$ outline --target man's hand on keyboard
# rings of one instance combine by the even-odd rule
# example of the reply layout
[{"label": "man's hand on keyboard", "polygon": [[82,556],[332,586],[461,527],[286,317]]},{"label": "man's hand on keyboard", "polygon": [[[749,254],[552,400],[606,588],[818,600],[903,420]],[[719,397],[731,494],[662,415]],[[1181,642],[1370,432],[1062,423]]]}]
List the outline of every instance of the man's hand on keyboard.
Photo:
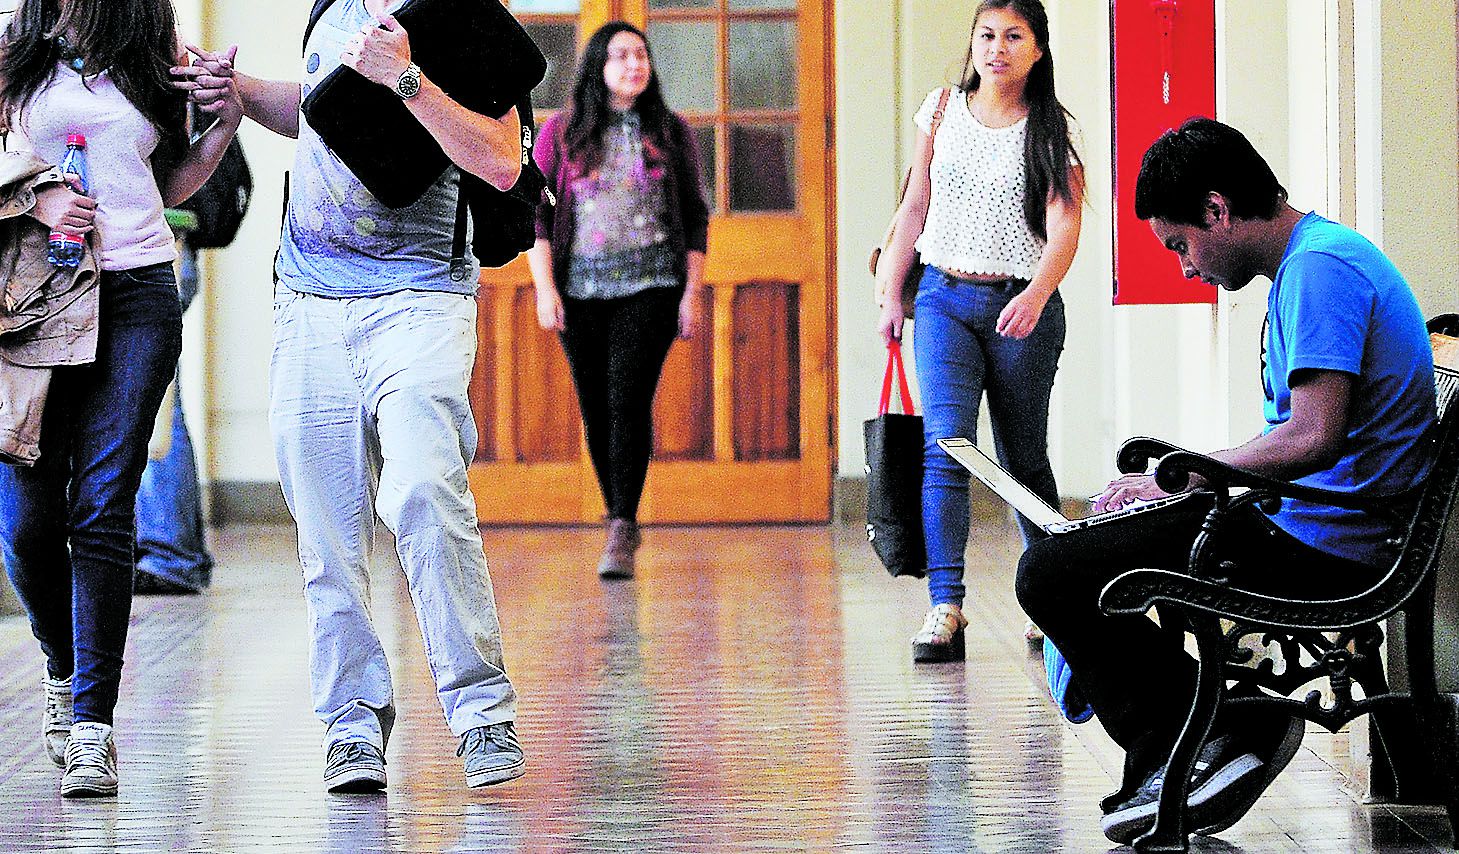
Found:
[{"label": "man's hand on keyboard", "polygon": [[1172,495],[1156,485],[1153,475],[1147,474],[1127,474],[1111,482],[1102,493],[1093,499],[1092,512],[1097,513],[1118,510],[1135,503],[1143,503]]}]

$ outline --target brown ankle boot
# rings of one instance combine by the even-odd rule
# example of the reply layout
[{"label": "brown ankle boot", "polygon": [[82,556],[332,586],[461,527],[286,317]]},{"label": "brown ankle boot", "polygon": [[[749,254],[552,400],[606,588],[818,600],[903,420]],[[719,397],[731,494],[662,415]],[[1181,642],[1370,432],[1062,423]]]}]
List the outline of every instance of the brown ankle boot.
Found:
[{"label": "brown ankle boot", "polygon": [[624,579],[634,577],[634,555],[641,541],[637,524],[629,519],[610,518],[607,523],[607,542],[597,570],[600,578],[611,579]]}]

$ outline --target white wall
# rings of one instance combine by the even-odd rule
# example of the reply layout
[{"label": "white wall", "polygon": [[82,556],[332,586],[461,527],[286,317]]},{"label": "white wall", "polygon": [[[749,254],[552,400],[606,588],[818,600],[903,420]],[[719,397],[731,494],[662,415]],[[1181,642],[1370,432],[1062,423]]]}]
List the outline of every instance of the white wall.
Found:
[{"label": "white wall", "polygon": [[[253,172],[255,190],[251,207],[233,246],[209,254],[205,268],[208,285],[200,299],[208,324],[204,355],[208,396],[204,468],[206,479],[236,482],[277,482],[277,476],[267,422],[267,375],[271,345],[272,261],[277,245],[282,199],[282,176],[292,162],[294,141],[275,135],[248,121],[239,132]],[[237,68],[245,73],[275,79],[299,79],[300,41],[309,6],[300,0],[250,0],[246,3],[211,0],[204,47],[218,49],[238,43]]]},{"label": "white wall", "polygon": [[1459,236],[1459,153],[1456,149],[1456,7],[1453,0],[1354,0],[1355,14],[1361,27],[1357,38],[1358,68],[1357,124],[1360,221],[1410,281],[1426,314],[1459,310],[1459,294],[1455,288],[1456,240]]}]

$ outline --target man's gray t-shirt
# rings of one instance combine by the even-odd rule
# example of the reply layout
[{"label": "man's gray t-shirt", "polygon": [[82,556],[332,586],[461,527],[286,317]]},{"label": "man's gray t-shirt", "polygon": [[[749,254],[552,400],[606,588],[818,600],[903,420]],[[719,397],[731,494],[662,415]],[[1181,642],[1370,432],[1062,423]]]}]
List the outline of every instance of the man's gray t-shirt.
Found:
[{"label": "man's gray t-shirt", "polygon": [[[403,290],[423,290],[475,294],[479,268],[469,249],[466,253],[467,275],[454,282],[449,272],[460,172],[451,165],[415,204],[394,210],[379,203],[350,171],[323,143],[300,113],[299,137],[276,272],[281,282],[294,291],[329,297],[359,297],[378,296]],[[326,11],[311,35],[304,54],[303,97],[337,66],[345,43],[373,19],[360,0],[339,0]],[[467,247],[471,243],[468,222]]]}]

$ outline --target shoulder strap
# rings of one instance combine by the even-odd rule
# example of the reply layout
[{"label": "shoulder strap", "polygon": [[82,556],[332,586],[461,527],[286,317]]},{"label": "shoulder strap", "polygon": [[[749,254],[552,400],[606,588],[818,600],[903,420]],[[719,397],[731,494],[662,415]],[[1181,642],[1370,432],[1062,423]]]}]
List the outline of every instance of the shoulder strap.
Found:
[{"label": "shoulder strap", "polygon": [[[929,132],[929,157],[927,166],[929,186],[931,185],[931,162],[935,152],[932,147],[935,142],[936,135],[943,121],[952,90],[950,87],[945,87],[941,91],[937,108],[932,115],[932,120]],[[902,193],[904,197],[907,186],[910,182],[910,166],[904,182]]]},{"label": "shoulder strap", "polygon": [[450,278],[457,282],[464,280],[469,266],[466,259],[466,242],[468,203],[467,173],[458,167],[458,197],[455,215],[450,262]]},{"label": "shoulder strap", "polygon": [[[452,280],[464,280],[467,268],[467,223],[470,210],[471,184],[482,188],[491,187],[458,168],[459,178],[457,203],[455,215],[450,264]],[[524,170],[533,164],[532,155],[535,144],[534,122],[531,107],[530,94],[523,96],[515,106],[521,123],[520,152],[521,162]],[[543,190],[550,197],[550,190]],[[483,224],[478,222],[478,229]]]},{"label": "shoulder strap", "polygon": [[315,27],[327,9],[333,4],[334,0],[315,0],[305,29],[301,46],[301,52],[307,49],[308,41]]},{"label": "shoulder strap", "polygon": [[945,87],[941,91],[937,108],[932,115],[932,121],[929,133],[929,138],[935,141],[935,137],[943,121],[952,90],[950,87]]}]

